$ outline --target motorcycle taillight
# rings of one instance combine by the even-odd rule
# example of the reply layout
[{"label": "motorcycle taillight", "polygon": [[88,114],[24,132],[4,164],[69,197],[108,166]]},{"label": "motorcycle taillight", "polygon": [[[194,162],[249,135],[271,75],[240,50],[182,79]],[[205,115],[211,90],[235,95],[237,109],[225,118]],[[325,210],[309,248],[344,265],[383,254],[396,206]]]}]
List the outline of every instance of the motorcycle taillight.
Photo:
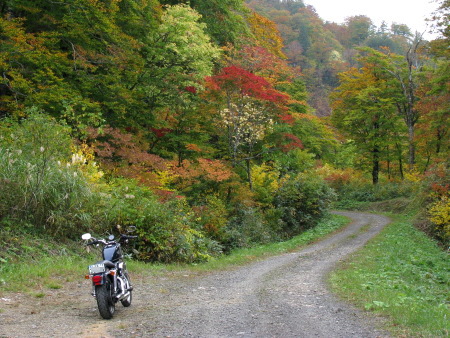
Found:
[{"label": "motorcycle taillight", "polygon": [[102,283],[102,275],[96,275],[92,277],[92,280],[95,285],[101,285]]}]

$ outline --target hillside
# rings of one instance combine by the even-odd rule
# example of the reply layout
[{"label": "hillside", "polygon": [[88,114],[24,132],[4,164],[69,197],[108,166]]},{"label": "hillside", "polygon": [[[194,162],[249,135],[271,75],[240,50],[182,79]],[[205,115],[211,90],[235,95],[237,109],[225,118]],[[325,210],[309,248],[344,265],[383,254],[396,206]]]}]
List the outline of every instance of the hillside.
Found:
[{"label": "hillside", "polygon": [[[441,39],[429,42],[412,37],[407,27],[375,28],[368,17],[350,18],[344,25],[324,24],[316,12],[299,1],[252,1],[230,0],[200,1],[126,0],[107,2],[76,0],[61,2],[10,0],[0,6],[1,71],[0,90],[0,182],[0,220],[8,231],[24,230],[58,239],[77,238],[80,231],[106,232],[131,223],[138,227],[140,260],[167,262],[200,262],[237,248],[284,240],[315,226],[336,199],[341,207],[394,198],[408,198],[420,188],[422,205],[421,227],[445,244],[448,240],[448,168],[448,50],[444,48],[449,33],[443,30]],[[435,20],[438,26],[446,22],[448,7],[444,2]],[[334,113],[327,119],[317,117],[330,114],[330,104]]]}]

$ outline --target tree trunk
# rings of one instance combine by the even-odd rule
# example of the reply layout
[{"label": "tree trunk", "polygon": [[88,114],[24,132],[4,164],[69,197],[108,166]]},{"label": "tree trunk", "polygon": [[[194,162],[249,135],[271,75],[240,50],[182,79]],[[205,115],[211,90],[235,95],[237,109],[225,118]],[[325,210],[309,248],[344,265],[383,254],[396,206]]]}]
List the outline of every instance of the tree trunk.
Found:
[{"label": "tree trunk", "polygon": [[372,150],[373,160],[372,175],[373,183],[374,185],[378,184],[379,172],[379,152],[378,147],[376,147]]},{"label": "tree trunk", "polygon": [[414,124],[412,123],[408,125],[408,131],[409,151],[409,158],[408,156],[409,169],[410,171],[413,170],[415,162],[415,151],[414,132]]},{"label": "tree trunk", "polygon": [[397,153],[398,160],[399,164],[399,170],[400,176],[402,180],[404,179],[404,175],[403,164],[402,153],[400,144],[396,143]]},{"label": "tree trunk", "polygon": [[250,159],[246,159],[246,170],[248,178],[249,187],[251,191],[253,190],[252,187],[253,189],[252,183],[251,168],[250,163]]}]

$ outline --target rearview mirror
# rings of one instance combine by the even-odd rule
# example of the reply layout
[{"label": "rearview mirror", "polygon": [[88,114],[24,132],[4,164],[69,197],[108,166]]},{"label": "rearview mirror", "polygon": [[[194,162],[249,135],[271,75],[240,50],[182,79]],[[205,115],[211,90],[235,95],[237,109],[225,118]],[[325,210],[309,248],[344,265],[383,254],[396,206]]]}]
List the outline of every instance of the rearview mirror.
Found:
[{"label": "rearview mirror", "polygon": [[84,240],[88,240],[92,238],[91,234],[90,233],[87,233],[83,234],[81,238]]},{"label": "rearview mirror", "polygon": [[130,232],[134,232],[136,230],[136,226],[128,226],[127,228],[127,232],[132,233]]}]

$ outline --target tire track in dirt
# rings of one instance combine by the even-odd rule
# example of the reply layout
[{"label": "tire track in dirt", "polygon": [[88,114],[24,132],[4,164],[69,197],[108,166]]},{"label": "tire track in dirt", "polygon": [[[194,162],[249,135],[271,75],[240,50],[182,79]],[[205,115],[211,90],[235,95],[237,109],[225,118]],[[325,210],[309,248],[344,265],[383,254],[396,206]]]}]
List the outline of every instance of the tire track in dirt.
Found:
[{"label": "tire track in dirt", "polygon": [[321,241],[294,252],[273,257],[241,267],[230,270],[197,275],[187,272],[168,272],[149,277],[139,276],[134,282],[133,305],[125,310],[118,304],[114,319],[106,322],[99,317],[94,299],[89,294],[89,283],[67,284],[63,289],[49,291],[45,297],[39,300],[26,295],[10,295],[18,299],[11,300],[9,306],[0,302],[0,337],[217,337],[379,337],[388,335],[376,329],[377,320],[339,300],[327,290],[326,276],[339,262],[362,246],[391,221],[386,217],[366,213],[338,212],[353,219],[351,224],[343,230]]}]

